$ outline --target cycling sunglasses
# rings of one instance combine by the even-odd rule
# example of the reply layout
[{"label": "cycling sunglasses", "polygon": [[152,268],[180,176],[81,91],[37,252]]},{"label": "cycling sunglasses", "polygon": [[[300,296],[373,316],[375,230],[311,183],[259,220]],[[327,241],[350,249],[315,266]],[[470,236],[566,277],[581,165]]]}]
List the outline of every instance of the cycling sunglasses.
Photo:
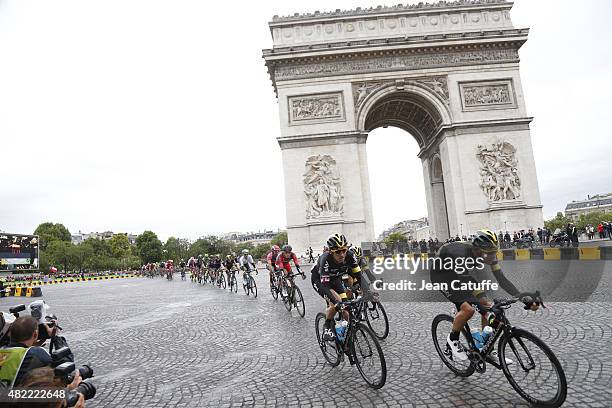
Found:
[{"label": "cycling sunglasses", "polygon": [[347,252],[348,250],[347,248],[344,248],[340,249],[330,250],[331,253],[338,254],[343,254]]}]

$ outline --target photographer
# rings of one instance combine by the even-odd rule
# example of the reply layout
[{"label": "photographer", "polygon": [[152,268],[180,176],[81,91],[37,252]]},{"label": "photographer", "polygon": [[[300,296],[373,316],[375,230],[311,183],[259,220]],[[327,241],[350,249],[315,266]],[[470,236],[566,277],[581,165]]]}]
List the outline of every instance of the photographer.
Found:
[{"label": "photographer", "polygon": [[[60,377],[56,376],[53,369],[49,367],[44,367],[31,370],[25,375],[22,382],[19,386],[21,388],[40,388],[38,389],[62,388],[66,387],[70,390],[76,389],[81,380],[81,378],[77,370],[72,383],[67,386]],[[46,403],[36,403],[35,407],[44,408],[62,408],[67,406],[67,401],[63,400],[61,401],[50,401]],[[85,408],[85,398],[83,394],[77,392],[75,395],[76,402],[73,406],[76,408]],[[26,407],[33,405],[27,402],[11,404],[11,407],[18,408]]]},{"label": "photographer", "polygon": [[[41,367],[51,366],[53,361],[48,352],[42,348],[35,345],[39,343],[39,324],[37,320],[30,316],[23,316],[18,318],[11,324],[10,333],[10,343],[7,347],[0,349],[0,381],[8,386],[12,386],[20,383],[23,378],[30,370]],[[51,329],[46,323],[40,326],[45,328],[47,337],[54,337],[56,328]]]}]

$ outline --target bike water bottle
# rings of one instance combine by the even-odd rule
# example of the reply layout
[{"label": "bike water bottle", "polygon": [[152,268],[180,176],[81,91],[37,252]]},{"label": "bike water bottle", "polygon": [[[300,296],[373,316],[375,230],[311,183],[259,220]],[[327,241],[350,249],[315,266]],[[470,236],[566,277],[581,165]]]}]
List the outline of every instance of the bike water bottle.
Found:
[{"label": "bike water bottle", "polygon": [[483,329],[482,333],[482,337],[483,347],[487,342],[491,335],[493,334],[494,330],[491,326],[485,326]]},{"label": "bike water bottle", "polygon": [[480,350],[483,346],[484,342],[483,341],[483,336],[480,331],[476,328],[472,328],[471,330],[471,334],[474,341],[475,347]]},{"label": "bike water bottle", "polygon": [[346,332],[346,327],[348,326],[348,322],[344,320],[343,320],[336,322],[336,333],[337,337],[340,342],[343,342]]}]

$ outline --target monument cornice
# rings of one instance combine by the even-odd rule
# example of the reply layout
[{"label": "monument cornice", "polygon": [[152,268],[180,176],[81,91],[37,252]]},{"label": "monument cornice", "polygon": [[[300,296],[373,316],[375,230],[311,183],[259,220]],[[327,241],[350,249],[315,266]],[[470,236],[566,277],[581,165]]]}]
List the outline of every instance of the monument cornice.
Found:
[{"label": "monument cornice", "polygon": [[422,43],[414,44],[405,44],[393,47],[387,45],[377,48],[328,53],[315,53],[310,55],[265,57],[269,75],[276,92],[277,82],[322,77],[357,74],[417,70],[446,67],[508,63],[519,63],[518,50],[527,39],[526,34],[510,38],[481,38],[466,42],[466,40],[437,44]]},{"label": "monument cornice", "polygon": [[335,55],[350,56],[357,53],[374,52],[389,52],[414,48],[418,49],[432,47],[454,47],[479,43],[512,42],[517,42],[519,47],[526,41],[529,32],[528,28],[514,29],[505,29],[485,30],[408,36],[358,40],[354,41],[339,41],[320,44],[298,45],[265,49],[261,53],[267,64],[281,62],[291,62],[303,59],[310,59]]},{"label": "monument cornice", "polygon": [[308,147],[315,146],[343,144],[344,143],[366,143],[368,132],[352,131],[346,131],[344,132],[338,132],[320,133],[295,136],[278,137],[277,140],[281,149],[286,149]]},{"label": "monument cornice", "polygon": [[317,12],[309,15],[296,16],[281,18],[275,17],[269,24],[274,49],[289,46],[326,44],[338,41],[354,41],[385,38],[392,38],[427,34],[456,33],[473,31],[513,29],[510,13],[513,3],[502,1],[489,1],[469,2],[460,2],[431,5],[417,5],[381,7],[375,9],[340,11],[322,14]]},{"label": "monument cornice", "polygon": [[269,25],[283,25],[289,23],[304,23],[326,21],[330,19],[351,19],[369,17],[376,17],[401,14],[405,14],[438,13],[446,11],[451,11],[481,9],[511,9],[513,5],[513,1],[499,0],[459,0],[457,1],[440,1],[433,3],[423,3],[402,5],[369,7],[365,9],[359,7],[355,9],[343,10],[337,9],[332,12],[323,12],[305,13],[301,14],[297,13],[287,16],[281,16],[275,15]]},{"label": "monument cornice", "polygon": [[450,124],[441,125],[433,138],[418,152],[417,157],[421,158],[425,156],[434,148],[446,137],[454,137],[464,135],[471,135],[475,133],[504,132],[529,130],[529,125],[534,117],[523,117],[521,118],[497,119],[490,120],[474,121],[457,122]]}]

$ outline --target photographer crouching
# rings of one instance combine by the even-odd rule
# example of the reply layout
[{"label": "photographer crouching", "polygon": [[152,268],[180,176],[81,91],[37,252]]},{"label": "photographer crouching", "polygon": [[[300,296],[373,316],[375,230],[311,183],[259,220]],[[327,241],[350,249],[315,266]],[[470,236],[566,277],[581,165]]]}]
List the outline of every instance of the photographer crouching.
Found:
[{"label": "photographer crouching", "polygon": [[[84,407],[86,399],[93,398],[96,391],[93,384],[82,381],[93,376],[93,370],[88,366],[84,366],[77,369],[74,363],[74,356],[68,347],[64,338],[57,335],[58,327],[54,319],[45,324],[31,316],[20,316],[10,326],[10,341],[9,345],[0,349],[0,387],[6,387],[1,396],[5,397],[10,390],[39,389],[62,389],[60,401],[56,398],[34,406],[41,407],[45,406],[54,407]],[[17,399],[13,400],[9,398],[10,406],[19,407],[31,406],[32,402]],[[47,338],[51,340],[51,354],[41,347]]]}]

